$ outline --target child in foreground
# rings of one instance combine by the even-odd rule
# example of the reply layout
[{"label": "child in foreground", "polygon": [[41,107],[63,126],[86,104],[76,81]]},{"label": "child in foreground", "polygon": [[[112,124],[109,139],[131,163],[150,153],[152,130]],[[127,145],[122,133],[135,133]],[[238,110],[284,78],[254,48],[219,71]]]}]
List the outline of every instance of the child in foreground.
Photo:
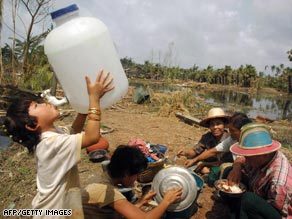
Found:
[{"label": "child in foreground", "polygon": [[101,175],[94,178],[93,182],[88,185],[82,192],[82,197],[84,213],[86,219],[92,219],[97,218],[101,219],[116,218],[140,219],[147,218],[155,219],[161,218],[169,206],[177,201],[180,201],[182,193],[182,188],[174,188],[165,192],[162,202],[155,208],[148,212],[145,212],[140,209],[143,205],[147,204],[156,194],[155,192],[150,192],[147,194],[139,201],[135,205],[128,201],[124,195],[118,190],[118,185],[122,185],[124,187],[133,187],[138,175],[146,169],[148,162],[143,153],[137,148],[126,145],[119,145],[113,154],[109,163],[104,169]]},{"label": "child in foreground", "polygon": [[[29,99],[21,99],[16,101],[8,108],[5,121],[4,121],[8,134],[11,135],[13,140],[18,142],[25,146],[31,152],[35,152],[37,164],[37,193],[32,202],[33,209],[72,209],[72,214],[71,218],[83,218],[79,178],[77,165],[80,160],[80,156],[81,148],[87,147],[98,142],[100,135],[100,121],[101,117],[100,106],[100,98],[107,92],[113,89],[112,78],[108,72],[100,71],[95,81],[91,82],[87,76],[86,81],[89,100],[89,106],[88,115],[84,114],[78,114],[72,125],[72,134],[67,130],[63,128],[54,126],[54,122],[59,118],[59,112],[53,105],[46,103]],[[87,116],[87,122],[84,132],[81,132],[85,122]],[[66,218],[64,217],[52,217],[55,218]]]}]

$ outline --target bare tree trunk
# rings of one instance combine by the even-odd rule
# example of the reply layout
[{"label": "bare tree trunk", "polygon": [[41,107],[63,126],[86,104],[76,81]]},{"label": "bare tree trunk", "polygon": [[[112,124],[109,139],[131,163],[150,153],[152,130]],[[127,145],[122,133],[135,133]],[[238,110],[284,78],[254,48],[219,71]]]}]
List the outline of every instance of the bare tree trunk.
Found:
[{"label": "bare tree trunk", "polygon": [[[26,78],[30,76],[27,76],[28,70],[28,64],[29,66],[28,58],[29,54],[30,40],[30,35],[27,35],[26,42],[24,47],[23,56],[23,61],[22,66],[23,74],[25,75],[25,79]],[[30,32],[31,34],[32,26],[32,25],[30,25]]]},{"label": "bare tree trunk", "polygon": [[24,47],[23,56],[23,63],[22,67],[24,76],[25,74],[25,79],[29,78],[30,76],[31,75],[27,75],[29,71],[29,50],[31,43],[32,31],[34,24],[38,23],[43,20],[49,15],[43,11],[47,9],[48,8],[51,1],[52,0],[33,0],[35,1],[27,0],[20,0],[27,10],[30,15],[31,19],[28,28],[26,38],[26,43]]},{"label": "bare tree trunk", "polygon": [[34,22],[35,18],[35,16],[31,16],[31,23],[30,21],[29,27],[27,33],[26,40],[23,53],[23,66],[22,64],[23,74],[25,75],[25,79],[27,77],[28,69],[29,61],[28,63],[29,50],[31,42],[31,36]]},{"label": "bare tree trunk", "polygon": [[18,84],[17,78],[16,75],[15,57],[15,47],[16,29],[16,17],[18,5],[18,1],[16,0],[12,0],[12,15],[13,29],[13,33],[12,50],[11,58],[12,72],[12,84],[17,86]]},{"label": "bare tree trunk", "polygon": [[[0,54],[0,85],[4,84],[4,70],[2,56],[2,49],[1,47]],[[1,37],[2,29],[2,18],[3,4],[3,0],[0,0],[0,44],[1,46],[1,41],[2,41]]]}]

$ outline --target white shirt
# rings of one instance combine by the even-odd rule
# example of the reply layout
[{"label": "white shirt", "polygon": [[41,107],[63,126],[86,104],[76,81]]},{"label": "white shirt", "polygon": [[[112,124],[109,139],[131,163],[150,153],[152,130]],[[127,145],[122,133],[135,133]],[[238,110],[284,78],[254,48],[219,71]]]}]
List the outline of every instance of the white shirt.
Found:
[{"label": "white shirt", "polygon": [[[80,160],[81,147],[82,141],[82,133],[70,135],[66,133],[64,129],[57,128],[57,132],[48,131],[41,134],[41,140],[36,148],[37,170],[37,193],[32,202],[32,207],[35,209],[72,209],[73,213],[77,213],[79,218],[83,218],[81,198],[80,185],[77,164]],[[51,217],[54,218],[65,218],[63,217]],[[80,215],[80,208],[82,216]],[[49,216],[44,218],[50,218]]]},{"label": "white shirt", "polygon": [[215,147],[216,150],[220,152],[229,152],[230,150],[231,145],[232,145],[237,142],[237,141],[231,138],[231,136],[230,136],[224,140],[216,146]]}]

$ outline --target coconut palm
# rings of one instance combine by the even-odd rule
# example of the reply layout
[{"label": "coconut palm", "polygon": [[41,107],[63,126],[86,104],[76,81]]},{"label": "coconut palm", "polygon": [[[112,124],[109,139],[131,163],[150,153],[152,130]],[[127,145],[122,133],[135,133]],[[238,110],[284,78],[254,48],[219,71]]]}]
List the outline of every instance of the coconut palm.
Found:
[{"label": "coconut palm", "polygon": [[256,68],[254,66],[250,65],[246,65],[244,69],[243,82],[243,86],[246,87],[251,87],[251,83],[256,79],[257,75]]},{"label": "coconut palm", "polygon": [[231,66],[226,65],[223,70],[223,83],[224,85],[228,85],[230,82],[231,78],[232,70]]}]

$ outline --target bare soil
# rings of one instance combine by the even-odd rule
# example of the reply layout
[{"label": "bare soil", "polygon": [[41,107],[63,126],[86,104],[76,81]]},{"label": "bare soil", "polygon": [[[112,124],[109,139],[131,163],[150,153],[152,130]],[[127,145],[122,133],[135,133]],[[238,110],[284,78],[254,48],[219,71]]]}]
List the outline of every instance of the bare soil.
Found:
[{"label": "bare soil", "polygon": [[[147,104],[143,105],[137,105],[132,102],[130,96],[111,108],[106,110],[102,114],[102,124],[115,129],[113,132],[103,135],[110,142],[110,152],[113,152],[118,145],[127,143],[131,138],[140,138],[153,143],[157,143],[169,146],[169,156],[174,156],[175,152],[181,147],[190,147],[198,141],[203,133],[207,131],[206,129],[199,127],[187,125],[172,115],[165,117],[150,111]],[[0,152],[0,211],[6,208],[30,208],[30,204],[36,192],[36,183],[35,176],[36,172],[35,165],[35,161],[33,155],[29,155],[23,147],[16,143],[7,150]],[[198,201],[200,207],[197,213],[191,218],[204,219],[219,218],[221,219],[228,218],[228,209],[223,203],[214,201],[213,196],[215,189],[205,186],[199,196]],[[79,166],[79,171],[83,187],[100,167],[100,164],[93,163],[89,161],[85,149],[82,153],[82,160]],[[57,123],[60,125],[70,125],[75,116],[75,112],[70,112]],[[177,160],[177,164],[183,164],[186,158],[181,158]],[[291,161],[290,152],[286,149],[284,152],[289,155]]]},{"label": "bare soil", "polygon": [[[112,108],[104,111],[102,115],[102,123],[109,127],[114,128],[114,132],[103,135],[109,140],[111,153],[119,144],[126,144],[132,138],[140,138],[153,143],[168,145],[170,157],[181,147],[187,147],[192,145],[199,140],[202,133],[207,130],[191,126],[179,121],[176,117],[164,117],[158,116],[154,113],[148,113],[145,106],[141,105],[137,105],[127,101],[125,101]],[[19,208],[29,208],[36,191],[35,168],[35,161],[33,155],[29,155],[23,147],[16,143],[7,150],[0,153],[0,160],[1,164],[0,173],[0,194],[1,198],[0,203],[0,211],[8,207]],[[214,189],[205,187],[199,197],[198,201],[201,207],[193,218],[224,218],[223,206],[214,205],[214,202],[211,197]],[[82,153],[82,160],[79,166],[79,169],[82,185],[86,185],[87,181],[94,175],[94,172],[98,171],[100,164],[89,162],[85,149]],[[75,113],[71,113],[71,115],[58,122],[60,125],[69,124],[72,122]],[[177,160],[177,163],[183,164],[184,159],[182,158]]]}]

